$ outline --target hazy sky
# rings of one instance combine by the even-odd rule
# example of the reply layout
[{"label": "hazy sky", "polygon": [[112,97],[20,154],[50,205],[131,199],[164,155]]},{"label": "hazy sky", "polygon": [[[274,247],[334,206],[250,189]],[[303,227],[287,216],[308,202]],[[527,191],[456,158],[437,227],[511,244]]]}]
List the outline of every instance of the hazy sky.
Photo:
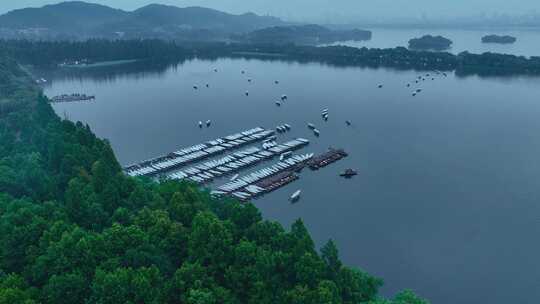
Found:
[{"label": "hazy sky", "polygon": [[[220,0],[95,0],[89,1],[123,9],[130,10],[152,3],[159,3],[186,6],[196,5],[215,8],[233,13],[240,13],[251,11],[260,14],[269,14],[298,21],[337,22],[341,21],[346,22],[368,20],[373,21],[378,18],[383,18],[385,22],[395,18],[418,18],[422,17],[433,18],[447,18],[485,14],[489,15],[496,14],[507,14],[514,15],[540,11],[540,0],[221,0]],[[60,2],[60,0],[0,0],[0,14],[12,9],[31,6],[35,7],[47,4]]]}]

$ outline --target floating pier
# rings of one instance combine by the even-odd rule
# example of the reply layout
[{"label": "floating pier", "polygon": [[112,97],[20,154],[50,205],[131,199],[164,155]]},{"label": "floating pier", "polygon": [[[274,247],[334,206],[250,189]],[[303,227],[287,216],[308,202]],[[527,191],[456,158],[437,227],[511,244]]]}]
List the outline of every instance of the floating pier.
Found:
[{"label": "floating pier", "polygon": [[227,195],[238,199],[242,201],[246,201],[267,193],[271,192],[288,184],[298,179],[299,177],[297,172],[301,171],[305,166],[309,166],[313,170],[317,170],[341,159],[348,155],[343,149],[332,149],[330,151],[316,157],[312,154],[296,155],[289,158],[285,159],[270,167],[262,169],[237,179],[219,187],[211,194],[218,195]]},{"label": "floating pier", "polygon": [[317,170],[337,161],[343,158],[348,156],[348,154],[342,149],[330,149],[329,151],[310,160],[308,164],[311,169],[313,170]]},{"label": "floating pier", "polygon": [[172,173],[167,176],[169,179],[180,180],[187,179],[199,184],[203,184],[211,181],[216,178],[230,174],[234,174],[242,170],[260,163],[264,161],[286,153],[292,153],[292,151],[299,149],[309,144],[308,139],[299,138],[294,140],[278,145],[267,150],[262,150],[257,147],[251,147],[236,153],[228,155],[222,158],[216,160],[212,160],[199,165],[195,166]]},{"label": "floating pier", "polygon": [[158,157],[125,167],[124,172],[130,176],[151,176],[170,171],[207,158],[232,150],[236,149],[242,146],[260,141],[274,135],[274,131],[268,130],[259,127],[248,130],[204,143],[181,149],[163,156]]},{"label": "floating pier", "polygon": [[259,170],[219,187],[216,191],[212,192],[215,194],[229,195],[244,201],[266,193],[270,192],[291,182],[299,178],[295,172],[302,169],[305,165],[313,156],[313,154],[306,154],[293,156],[287,160],[281,161],[270,167]]},{"label": "floating pier", "polygon": [[51,98],[51,102],[55,103],[68,102],[90,101],[95,100],[95,95],[90,95],[74,93],[70,95],[66,94],[55,96]]}]

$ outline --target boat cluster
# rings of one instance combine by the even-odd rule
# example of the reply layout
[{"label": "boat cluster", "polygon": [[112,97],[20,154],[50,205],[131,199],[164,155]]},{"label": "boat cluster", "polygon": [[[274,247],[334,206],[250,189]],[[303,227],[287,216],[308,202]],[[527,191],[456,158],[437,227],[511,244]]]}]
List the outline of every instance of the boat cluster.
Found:
[{"label": "boat cluster", "polygon": [[[430,78],[433,82],[435,80],[435,76],[439,76],[446,77],[448,76],[445,72],[435,71],[434,70],[433,74],[427,73],[424,75],[417,76],[414,81],[416,83],[414,84],[419,84],[420,82],[424,82]],[[413,97],[418,95],[423,90],[420,88],[416,88],[412,93],[412,95]],[[407,83],[406,87],[411,87],[411,83]]]},{"label": "boat cluster", "polygon": [[90,101],[95,99],[95,97],[96,96],[77,93],[72,93],[74,94],[64,94],[52,97],[51,101],[56,103],[63,102],[67,102],[86,101]]},{"label": "boat cluster", "polygon": [[320,132],[313,123],[308,123],[308,128],[312,130],[315,136],[320,136]]},{"label": "boat cluster", "polygon": [[181,149],[163,156],[141,162],[133,165],[127,166],[124,170],[129,176],[148,176],[175,169],[175,168],[209,157],[214,156],[227,150],[230,150],[251,143],[262,140],[273,135],[276,132],[258,127],[239,133],[238,133],[204,143]]},{"label": "boat cluster", "polygon": [[276,131],[279,133],[283,133],[287,132],[291,130],[291,126],[288,124],[282,124],[284,125],[280,125],[276,127]]},{"label": "boat cluster", "polygon": [[243,177],[241,177],[236,180],[219,187],[217,192],[213,194],[231,194],[236,197],[242,199],[248,199],[265,191],[265,189],[261,187],[248,187],[250,186],[272,176],[291,169],[300,164],[309,161],[315,154],[306,154],[304,155],[295,155],[286,160],[278,162],[278,163],[270,167],[256,171]]},{"label": "boat cluster", "polygon": [[219,159],[208,161],[202,164],[167,175],[168,179],[174,179],[178,180],[187,179],[197,183],[205,183],[222,176],[233,173],[246,168],[257,164],[263,161],[274,157],[281,154],[277,151],[287,151],[284,153],[290,153],[292,156],[292,151],[300,148],[310,143],[307,140],[299,138],[276,146],[268,150],[262,150],[256,147],[251,147],[236,153],[231,154]]},{"label": "boat cluster", "polygon": [[322,118],[326,121],[328,121],[328,111],[329,111],[328,109],[324,109],[321,114]]},{"label": "boat cluster", "polygon": [[[207,120],[205,124],[207,128],[211,126],[212,121],[211,120]],[[200,121],[198,123],[199,128],[203,128],[203,123],[204,122]]]}]

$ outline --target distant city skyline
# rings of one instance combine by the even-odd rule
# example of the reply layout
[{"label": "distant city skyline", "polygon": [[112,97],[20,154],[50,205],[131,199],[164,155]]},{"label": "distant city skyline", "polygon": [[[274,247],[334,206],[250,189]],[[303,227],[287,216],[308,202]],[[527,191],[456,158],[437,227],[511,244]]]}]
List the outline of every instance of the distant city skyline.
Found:
[{"label": "distant city skyline", "polygon": [[[358,0],[255,0],[93,0],[88,2],[101,4],[126,10],[133,10],[149,4],[156,3],[180,6],[203,6],[237,14],[252,12],[263,15],[271,15],[292,21],[336,23],[371,22],[375,23],[380,22],[388,23],[415,20],[470,18],[482,18],[490,16],[521,15],[535,13],[540,11],[540,0],[518,0],[514,1],[500,0],[446,0],[442,1],[424,0],[373,0],[369,2]],[[0,13],[2,14],[14,9],[29,7],[35,7],[62,2],[58,0],[27,0],[7,1],[0,1]]]}]

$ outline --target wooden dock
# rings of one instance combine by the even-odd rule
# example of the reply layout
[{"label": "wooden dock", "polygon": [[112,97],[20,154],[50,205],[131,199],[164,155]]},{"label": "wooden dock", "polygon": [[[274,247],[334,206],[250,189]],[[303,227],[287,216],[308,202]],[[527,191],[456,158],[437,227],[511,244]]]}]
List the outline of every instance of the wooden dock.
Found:
[{"label": "wooden dock", "polygon": [[313,170],[317,170],[337,161],[343,158],[348,156],[348,154],[342,149],[329,149],[329,151],[325,153],[313,158],[308,164],[311,169]]},{"label": "wooden dock", "polygon": [[76,93],[77,94],[70,94],[72,95],[65,94],[52,97],[51,100],[52,103],[75,102],[87,101],[91,101],[95,100],[95,96],[93,95],[80,94]]},{"label": "wooden dock", "polygon": [[292,156],[291,158],[280,162],[273,166],[263,169],[257,171],[226,184],[211,193],[217,195],[224,195],[229,196],[245,201],[256,198],[264,194],[271,192],[284,186],[300,178],[298,174],[304,167],[308,166],[313,170],[318,170],[349,155],[342,149],[330,149],[328,152],[314,157],[314,154],[309,154]]}]

